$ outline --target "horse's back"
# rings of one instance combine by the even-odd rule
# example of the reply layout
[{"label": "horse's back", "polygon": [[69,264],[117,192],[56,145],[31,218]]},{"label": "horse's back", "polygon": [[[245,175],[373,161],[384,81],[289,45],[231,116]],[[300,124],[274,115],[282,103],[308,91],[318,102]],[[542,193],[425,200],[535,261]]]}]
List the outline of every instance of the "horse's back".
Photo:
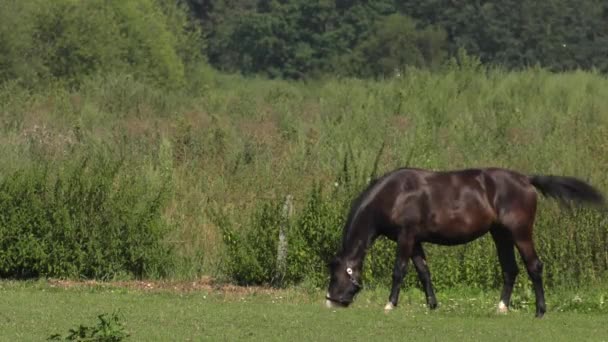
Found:
[{"label": "horse's back", "polygon": [[383,208],[393,227],[418,226],[421,231],[420,237],[425,240],[446,244],[466,242],[486,233],[495,223],[512,226],[525,225],[534,217],[536,205],[536,195],[527,176],[512,170],[497,168],[476,168],[448,171],[403,168],[396,171],[384,179],[375,192],[379,204],[378,208]]}]

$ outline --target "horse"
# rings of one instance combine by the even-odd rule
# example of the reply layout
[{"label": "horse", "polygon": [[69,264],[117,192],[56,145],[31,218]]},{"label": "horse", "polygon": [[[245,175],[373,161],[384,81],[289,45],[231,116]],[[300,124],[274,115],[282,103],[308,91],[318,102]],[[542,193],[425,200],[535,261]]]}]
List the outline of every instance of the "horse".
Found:
[{"label": "horse", "polygon": [[495,245],[503,276],[503,285],[498,308],[498,312],[508,312],[514,283],[519,272],[514,253],[515,246],[521,256],[534,289],[536,304],[536,317],[542,317],[546,311],[546,307],[542,277],[543,265],[537,254],[533,240],[533,228],[537,206],[537,190],[545,197],[554,199],[565,205],[572,204],[605,207],[604,195],[591,185],[577,178],[551,175],[526,175],[513,170],[495,167],[439,171],[416,168],[398,168],[372,181],[352,202],[343,231],[341,248],[328,264],[330,276],[328,290],[325,298],[327,307],[348,307],[362,288],[362,267],[367,250],[379,236],[384,236],[395,242],[397,247],[389,299],[384,310],[389,311],[397,306],[402,283],[408,269],[408,263],[411,258],[426,296],[427,305],[431,310],[438,307],[422,243],[429,243],[450,246],[464,244],[479,238],[489,232]]}]

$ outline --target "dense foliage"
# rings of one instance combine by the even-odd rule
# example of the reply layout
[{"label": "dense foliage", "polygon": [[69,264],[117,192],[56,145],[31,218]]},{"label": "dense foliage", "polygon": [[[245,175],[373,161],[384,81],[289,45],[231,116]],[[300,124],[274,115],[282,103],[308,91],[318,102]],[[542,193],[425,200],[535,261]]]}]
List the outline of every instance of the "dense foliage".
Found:
[{"label": "dense foliage", "polygon": [[332,1],[326,0],[185,0],[204,28],[209,41],[208,57],[211,63],[219,69],[264,74],[276,77],[301,77],[325,73],[336,75],[376,76],[389,75],[408,66],[434,67],[444,56],[455,56],[459,48],[464,48],[469,53],[480,57],[483,63],[500,65],[512,68],[521,68],[538,64],[553,70],[565,70],[575,68],[608,70],[608,6],[605,1],[597,0],[504,1],[500,0],[465,1],[427,0]]},{"label": "dense foliage", "polygon": [[30,85],[52,79],[60,79],[72,86],[78,86],[84,78],[96,73],[125,72],[163,86],[179,87],[196,80],[204,69],[205,59],[218,70],[295,79],[325,76],[387,77],[411,67],[435,69],[448,58],[457,56],[461,48],[480,59],[482,63],[517,69],[538,65],[554,71],[577,69],[608,71],[608,6],[601,0],[500,1],[388,0],[369,1],[319,0],[186,0],[83,1],[63,0],[49,2],[40,0],[26,1],[0,0],[0,82],[15,79]]},{"label": "dense foliage", "polygon": [[138,175],[138,168],[102,150],[89,149],[85,151],[71,153],[73,160],[53,161],[41,157],[28,167],[3,176],[0,182],[0,277],[62,277],[108,279],[119,277],[154,277],[167,275],[172,261],[171,249],[162,243],[169,227],[162,217],[162,208],[166,205],[168,180],[156,184]]},{"label": "dense foliage", "polygon": [[75,1],[71,0],[43,1],[39,0],[25,1],[0,0],[0,83],[10,80],[16,80],[28,86],[44,85],[57,80],[70,86],[78,86],[87,78],[97,74],[124,73],[161,85],[171,87],[183,86],[194,68],[199,64],[203,45],[199,32],[191,23],[186,12],[179,7],[166,5],[162,6],[159,0],[136,0],[130,1],[110,0]]}]

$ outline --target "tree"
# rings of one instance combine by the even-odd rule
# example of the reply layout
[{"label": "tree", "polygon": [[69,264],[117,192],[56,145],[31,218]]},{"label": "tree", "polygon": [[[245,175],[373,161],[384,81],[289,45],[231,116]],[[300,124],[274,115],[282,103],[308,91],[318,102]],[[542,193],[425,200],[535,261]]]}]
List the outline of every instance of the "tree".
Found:
[{"label": "tree", "polygon": [[419,21],[420,25],[437,24],[446,29],[450,55],[455,53],[462,46],[471,54],[479,56],[484,63],[497,64],[512,68],[519,68],[537,64],[555,70],[598,67],[605,72],[608,58],[605,41],[608,34],[606,20],[602,17],[607,5],[602,0],[549,0],[545,1],[527,0],[482,0],[466,2],[455,0],[450,1],[438,0],[407,0],[400,3],[399,10]]},{"label": "tree", "polygon": [[[0,82],[15,79],[32,86],[43,83],[47,80],[60,81],[77,88],[86,77],[100,73],[127,72],[139,78],[148,80],[164,86],[177,87],[184,85],[187,65],[199,62],[202,56],[199,49],[204,45],[197,29],[188,30],[188,18],[181,7],[176,7],[174,1],[161,0],[90,0],[84,1],[58,0],[50,2],[39,0],[20,2],[9,0],[0,0],[1,16],[7,19],[0,24],[0,50],[7,54],[0,58]],[[11,29],[8,25],[19,28],[15,34],[10,33]]]},{"label": "tree", "polygon": [[436,67],[444,59],[445,33],[440,29],[432,27],[427,27],[422,30],[416,30],[415,22],[411,18],[397,14],[385,17],[377,23],[373,34],[371,35],[357,47],[356,54],[361,56],[358,68],[360,75],[369,77],[393,75],[397,71],[409,66],[428,68]]}]

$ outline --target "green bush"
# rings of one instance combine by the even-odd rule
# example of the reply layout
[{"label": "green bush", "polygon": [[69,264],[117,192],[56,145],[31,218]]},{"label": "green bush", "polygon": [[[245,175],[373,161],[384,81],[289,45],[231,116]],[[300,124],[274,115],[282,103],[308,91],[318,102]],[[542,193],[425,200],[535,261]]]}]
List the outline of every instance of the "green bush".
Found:
[{"label": "green bush", "polygon": [[225,272],[240,285],[260,284],[291,285],[306,280],[311,281],[317,284],[323,282],[325,277],[324,271],[327,264],[338,246],[339,238],[341,233],[336,224],[340,224],[340,217],[329,201],[324,201],[323,194],[317,188],[313,191],[307,201],[306,207],[298,217],[287,224],[286,236],[288,240],[287,268],[281,276],[277,263],[277,252],[280,227],[284,222],[282,211],[283,201],[273,201],[263,202],[250,221],[248,229],[238,230],[226,223],[226,219],[215,221],[222,230],[223,240],[226,247],[226,263]]},{"label": "green bush", "polygon": [[96,0],[84,1],[62,0],[48,2],[38,0],[23,2],[0,0],[0,8],[4,8],[0,15],[0,72],[0,82],[17,79],[29,86],[38,86],[49,81],[60,81],[70,86],[79,86],[87,77],[110,72],[131,74],[140,79],[153,82],[162,87],[179,87],[186,84],[186,72],[202,63],[201,49],[203,45],[200,32],[191,25],[185,10],[174,2],[160,2],[155,0],[111,1]]},{"label": "green bush", "polygon": [[24,168],[2,178],[0,182],[0,277],[61,277],[111,279],[117,277],[150,277],[166,275],[172,263],[172,250],[163,244],[163,240],[168,228],[162,217],[162,211],[168,198],[166,185],[151,181],[140,170],[108,152],[91,149],[82,154],[74,154],[73,159],[65,161],[40,160],[28,168]]}]

